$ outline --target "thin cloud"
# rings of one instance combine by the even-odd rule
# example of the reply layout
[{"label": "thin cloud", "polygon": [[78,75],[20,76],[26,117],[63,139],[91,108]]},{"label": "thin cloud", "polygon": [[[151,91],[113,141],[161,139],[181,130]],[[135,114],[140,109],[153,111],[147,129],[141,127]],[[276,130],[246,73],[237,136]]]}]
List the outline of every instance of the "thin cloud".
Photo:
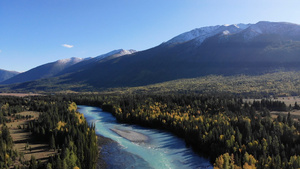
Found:
[{"label": "thin cloud", "polygon": [[63,44],[62,46],[68,48],[73,48],[75,46],[67,44]]},{"label": "thin cloud", "polygon": [[3,50],[0,50],[0,54],[2,51]]}]

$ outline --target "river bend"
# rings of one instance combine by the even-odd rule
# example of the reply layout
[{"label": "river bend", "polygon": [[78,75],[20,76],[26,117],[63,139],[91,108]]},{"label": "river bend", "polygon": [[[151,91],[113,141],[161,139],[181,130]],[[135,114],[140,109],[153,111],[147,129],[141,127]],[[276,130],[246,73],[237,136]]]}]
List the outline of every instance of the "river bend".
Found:
[{"label": "river bend", "polygon": [[[191,148],[187,148],[183,139],[179,138],[168,132],[160,130],[146,128],[135,125],[122,124],[117,122],[116,118],[109,113],[103,111],[100,108],[87,106],[78,106],[78,111],[84,115],[89,123],[94,123],[98,134],[116,141],[103,146],[101,152],[104,159],[107,164],[108,168],[124,169],[125,168],[143,168],[166,169],[179,169],[190,168],[194,169],[199,168],[213,168],[208,159],[201,157],[195,153]],[[131,141],[120,135],[115,131],[138,133],[147,137],[147,139],[143,141]]]}]

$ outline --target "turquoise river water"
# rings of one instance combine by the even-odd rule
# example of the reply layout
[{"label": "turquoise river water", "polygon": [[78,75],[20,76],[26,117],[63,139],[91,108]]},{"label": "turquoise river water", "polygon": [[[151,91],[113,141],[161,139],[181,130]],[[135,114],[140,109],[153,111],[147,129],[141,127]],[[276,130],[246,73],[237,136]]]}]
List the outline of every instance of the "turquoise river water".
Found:
[{"label": "turquoise river water", "polygon": [[[160,130],[145,128],[135,125],[122,124],[117,122],[116,118],[109,113],[103,111],[100,108],[87,106],[78,106],[78,111],[84,115],[89,123],[94,123],[96,127],[96,132],[98,134],[116,141],[102,147],[101,153],[106,163],[108,168],[122,169],[127,168],[143,168],[166,169],[179,169],[190,168],[194,169],[201,168],[213,168],[209,160],[202,157],[193,152],[192,148],[187,148],[183,139],[179,138],[168,132]],[[118,129],[132,131],[146,135],[149,139],[145,142],[132,142],[120,136],[110,129]]]}]

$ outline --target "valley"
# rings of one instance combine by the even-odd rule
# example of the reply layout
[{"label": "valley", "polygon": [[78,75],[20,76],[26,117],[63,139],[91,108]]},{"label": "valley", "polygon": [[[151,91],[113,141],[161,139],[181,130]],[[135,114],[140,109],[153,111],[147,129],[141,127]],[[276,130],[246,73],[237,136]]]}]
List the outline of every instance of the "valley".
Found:
[{"label": "valley", "polygon": [[296,71],[288,72],[280,72],[269,73],[261,75],[241,75],[229,76],[213,75],[195,78],[181,79],[159,83],[149,85],[133,87],[101,88],[95,87],[82,83],[63,84],[60,80],[58,84],[50,80],[40,80],[38,85],[35,86],[36,82],[22,84],[18,84],[10,86],[0,86],[0,90],[6,92],[24,92],[47,93],[47,92],[54,93],[89,93],[110,94],[114,95],[119,94],[133,94],[154,93],[158,94],[163,93],[198,93],[207,94],[211,93],[218,94],[228,94],[254,98],[268,97],[270,96],[274,97],[285,96],[295,96],[300,94],[300,73]]},{"label": "valley", "polygon": [[[0,168],[10,168],[85,169],[106,167],[111,168],[238,168],[300,168],[300,105],[300,56],[300,25],[292,23],[261,21],[253,24],[239,24],[208,26],[194,29],[174,37],[169,40],[151,48],[139,51],[119,49],[94,57],[62,59],[40,65],[22,73],[7,71],[0,75]],[[72,49],[74,45],[62,44],[64,48]]]},{"label": "valley", "polygon": [[[162,168],[200,168],[204,167],[208,168],[212,168],[212,166],[208,160],[198,155],[190,148],[185,146],[184,140],[175,136],[171,133],[161,130],[146,128],[135,125],[130,125],[117,122],[116,118],[110,113],[102,111],[100,108],[87,106],[80,106],[79,112],[83,113],[87,120],[95,123],[97,133],[101,135],[109,138],[115,142],[102,146],[101,153],[107,164],[107,168]],[[121,130],[126,130],[126,132],[121,132]]]},{"label": "valley", "polygon": [[[85,112],[83,107],[79,107],[78,111],[85,114],[84,116],[73,112],[77,109],[75,104],[101,107],[107,116],[118,119],[113,125],[122,124],[117,129],[118,134],[131,134],[131,125],[138,125],[148,128],[152,128],[170,132],[182,139],[188,147],[192,147],[193,151],[198,154],[193,158],[203,157],[208,158],[212,166],[217,167],[227,164],[237,167],[245,167],[249,165],[253,167],[262,168],[266,166],[277,166],[284,168],[288,168],[293,165],[299,165],[292,160],[299,158],[294,153],[298,151],[297,134],[299,126],[299,111],[295,103],[300,100],[298,96],[280,97],[273,99],[266,98],[254,99],[225,94],[211,94],[183,93],[173,92],[161,94],[155,93],[123,94],[88,93],[50,94],[20,97],[1,96],[2,113],[0,119],[6,119],[6,126],[11,127],[10,134],[19,154],[25,153],[25,164],[29,166],[36,165],[40,167],[60,164],[54,161],[58,158],[51,146],[56,147],[56,151],[62,153],[64,151],[58,138],[63,137],[62,133],[68,133],[72,135],[71,127],[69,122],[57,120],[47,122],[47,116],[57,116],[58,110],[64,110],[60,105],[67,104],[68,111],[64,111],[64,114],[75,121],[74,126],[85,124],[83,117],[88,118],[92,129],[94,124],[90,116],[99,116],[93,111]],[[24,121],[8,122],[13,120],[4,114],[10,112],[15,116],[21,115],[25,116],[31,113],[35,119],[34,128],[28,127],[32,134],[28,135],[29,131],[18,133],[22,130]],[[101,166],[113,166],[117,162],[112,159],[119,159],[112,156],[105,158],[105,153],[112,149],[119,150],[114,148],[119,144],[109,142],[100,146],[99,155],[104,162]],[[26,143],[22,140],[41,135],[48,137],[57,132],[55,146],[48,140],[37,144],[36,140],[27,142],[29,150],[23,148]],[[96,127],[103,125],[97,122],[95,131],[102,136],[107,132],[114,135],[113,138],[121,137],[109,128],[105,129]],[[119,154],[118,156],[133,166],[146,167],[148,163],[142,162],[133,162]],[[145,132],[143,137],[150,137],[134,144],[142,144],[154,141],[151,134]],[[34,160],[42,160],[38,164],[27,157],[32,154],[40,156]],[[34,110],[41,112],[49,112],[40,117],[37,112],[23,112],[27,109]],[[47,155],[55,156],[47,164]],[[234,160],[225,161],[229,156],[234,156]],[[190,165],[201,165],[190,161]],[[119,167],[123,168],[126,163],[122,163]],[[265,155],[270,161],[264,161]],[[205,166],[210,166],[207,162],[203,162]],[[268,146],[260,148],[259,144]],[[140,157],[132,156],[139,161]],[[135,149],[129,153],[137,153]],[[80,164],[78,157],[76,164]],[[144,130],[135,130],[139,133]],[[50,124],[51,128],[45,127]],[[275,133],[276,137],[270,136]],[[100,141],[105,138],[99,137]],[[74,143],[70,142],[71,148]],[[86,109],[96,109],[89,107]],[[19,111],[23,113],[13,113]],[[115,146],[109,148],[105,146]],[[281,162],[276,159],[281,158]],[[2,133],[4,128],[2,124]],[[123,137],[132,137],[128,135]],[[20,125],[20,129],[16,129]],[[276,155],[280,152],[280,156]]]}]

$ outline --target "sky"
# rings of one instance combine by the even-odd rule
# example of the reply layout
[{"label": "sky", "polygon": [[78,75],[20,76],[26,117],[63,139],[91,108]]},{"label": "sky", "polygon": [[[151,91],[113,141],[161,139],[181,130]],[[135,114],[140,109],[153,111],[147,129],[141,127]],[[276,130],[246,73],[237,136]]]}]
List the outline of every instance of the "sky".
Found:
[{"label": "sky", "polygon": [[300,4],[300,0],[105,0],[0,0],[0,69],[11,70],[23,72],[40,65],[62,59],[74,57],[86,58],[87,57],[94,57],[111,51],[117,49],[134,49],[139,51],[148,49],[156,46],[182,33],[201,27],[227,24],[248,23],[256,23],[260,21],[288,22],[300,24],[300,12],[299,8]]}]

